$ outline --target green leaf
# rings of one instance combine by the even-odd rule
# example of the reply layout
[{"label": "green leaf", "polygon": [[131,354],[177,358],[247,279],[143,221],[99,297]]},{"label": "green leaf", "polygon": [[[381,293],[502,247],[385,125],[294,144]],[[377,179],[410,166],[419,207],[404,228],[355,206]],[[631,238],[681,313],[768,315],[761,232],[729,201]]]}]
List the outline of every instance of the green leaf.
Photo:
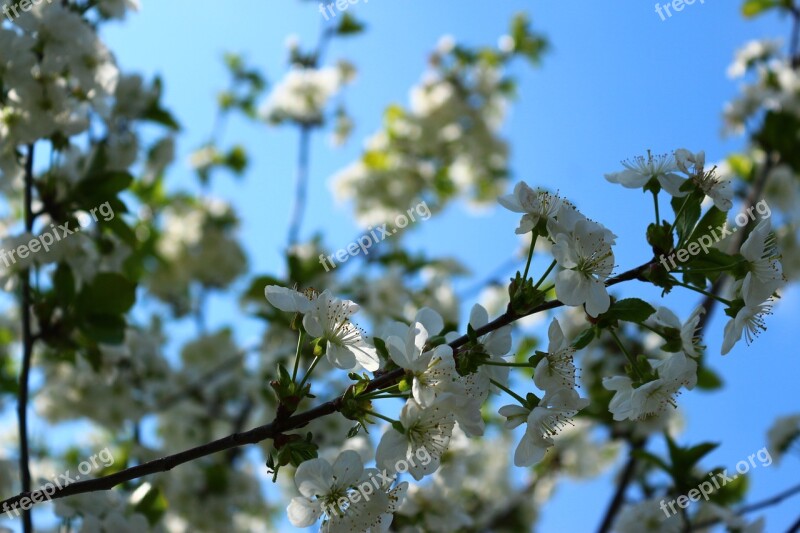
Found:
[{"label": "green leaf", "polygon": [[579,334],[575,339],[572,344],[575,349],[579,350],[588,346],[595,337],[596,336],[596,332],[594,327],[590,327]]},{"label": "green leaf", "polygon": [[697,380],[697,387],[702,390],[716,390],[722,388],[724,383],[717,373],[705,366],[698,371]]},{"label": "green leaf", "polygon": [[180,125],[170,112],[162,108],[157,103],[153,103],[142,115],[142,119],[156,123],[166,127],[175,131],[177,131],[181,129]]},{"label": "green leaf", "polygon": [[654,465],[668,473],[670,472],[670,468],[663,459],[653,454],[641,449],[637,449],[632,451],[632,455],[640,459],[650,463]]},{"label": "green leaf", "polygon": [[655,313],[655,309],[648,303],[640,299],[634,298],[630,298],[616,301],[612,304],[607,312],[603,316],[603,318],[614,319],[638,323],[644,322],[648,318]]},{"label": "green leaf", "polygon": [[136,285],[120,274],[108,272],[104,272],[97,275],[92,281],[83,288],[78,298],[78,307],[88,314],[95,315],[115,315],[124,314],[134,305],[136,297]]},{"label": "green leaf", "polygon": [[680,241],[685,241],[686,238],[694,228],[701,215],[701,204],[704,198],[703,193],[694,192],[683,198],[673,198],[671,204],[676,214],[680,213],[680,219],[675,221],[675,227]]},{"label": "green leaf", "polygon": [[[151,526],[155,526],[164,515],[168,507],[168,503],[161,489],[155,486],[150,486],[146,493],[138,502],[134,507],[134,511],[145,516]],[[207,475],[207,481],[209,481],[210,476]]]},{"label": "green leaf", "polygon": [[87,336],[99,343],[112,344],[121,344],[124,339],[126,324],[125,320],[122,316],[114,315],[90,315],[84,318],[82,325],[82,329]]},{"label": "green leaf", "polygon": [[76,291],[74,278],[71,267],[66,263],[59,263],[53,277],[53,285],[56,296],[59,301],[65,303],[71,303],[74,299]]},{"label": "green leaf", "polygon": [[709,237],[712,241],[714,232],[720,234],[720,228],[726,223],[726,212],[720,210],[714,206],[709,209],[699,222],[687,241],[688,243],[697,242],[704,237]]},{"label": "green leaf", "polygon": [[336,30],[336,34],[347,36],[355,35],[364,31],[365,25],[356,19],[351,15],[346,13],[342,18],[340,23]]},{"label": "green leaf", "polygon": [[763,13],[768,10],[779,6],[779,0],[746,0],[742,7],[742,15],[748,18],[753,18]]}]

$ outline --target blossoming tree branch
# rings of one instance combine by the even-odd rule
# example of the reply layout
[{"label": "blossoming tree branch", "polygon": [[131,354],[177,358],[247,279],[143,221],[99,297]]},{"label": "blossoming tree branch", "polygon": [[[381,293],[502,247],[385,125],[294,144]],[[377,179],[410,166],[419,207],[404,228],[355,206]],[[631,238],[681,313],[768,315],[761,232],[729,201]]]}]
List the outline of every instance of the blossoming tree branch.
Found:
[{"label": "blossoming tree branch", "polygon": [[[556,486],[567,477],[592,478],[623,462],[603,515],[597,517],[598,531],[691,531],[721,525],[729,531],[765,531],[765,519],[755,514],[796,496],[800,486],[778,487],[767,501],[747,502],[747,477],[728,477],[723,467],[706,463],[716,443],[690,442],[679,434],[683,395],[723,386],[708,360],[744,344],[757,346],[781,297],[800,274],[797,243],[800,194],[800,42],[800,8],[793,2],[744,1],[745,17],[780,11],[792,22],[788,47],[770,40],[747,43],[729,70],[748,84],[725,111],[725,128],[747,139],[745,149],[713,164],[698,147],[640,154],[598,174],[597,184],[624,203],[644,199],[653,216],[637,228],[647,251],[636,265],[618,265],[614,220],[591,220],[571,201],[542,184],[510,183],[509,143],[500,132],[519,87],[511,71],[540,63],[549,45],[524,14],[516,15],[495,46],[469,46],[446,36],[437,43],[407,105],[391,104],[358,159],[332,177],[335,196],[349,205],[366,233],[380,227],[383,242],[331,270],[318,260],[340,246],[319,235],[303,240],[316,136],[329,133],[334,146],[346,143],[355,126],[346,106],[347,89],[358,74],[354,61],[328,59],[340,42],[365,34],[365,24],[346,9],[327,19],[316,43],[287,40],[289,69],[275,85],[242,55],[224,56],[228,79],[218,96],[213,126],[189,158],[197,187],[177,190],[168,180],[182,126],[162,100],[165,80],[122,72],[100,29],[140,9],[137,0],[33,2],[0,27],[0,184],[7,209],[2,247],[14,261],[0,264],[7,304],[1,325],[0,405],[16,414],[15,438],[6,437],[0,463],[1,511],[27,533],[57,524],[58,531],[269,531],[317,526],[324,532],[531,531]],[[259,275],[250,269],[236,206],[214,195],[219,179],[249,175],[251,147],[228,140],[225,126],[232,118],[296,133],[297,158],[283,266]],[[503,208],[520,216],[516,230],[524,249],[507,251],[515,274],[494,276],[478,298],[457,293],[453,280],[466,270],[456,259],[412,252],[403,234],[412,206],[424,205],[432,217],[457,200]],[[800,450],[800,412],[776,419],[758,456],[764,466]],[[228,297],[240,304],[225,326],[211,321],[211,302]],[[697,298],[698,305],[683,318],[666,305],[665,295],[679,292]],[[112,454],[89,479],[74,474],[99,449]],[[63,422],[79,422],[85,433],[65,447],[56,442]],[[704,340],[714,310],[726,314],[719,345]],[[246,318],[259,322],[258,342],[245,346],[236,334]],[[79,222],[102,207],[112,214],[88,228]],[[546,343],[531,334],[531,316],[545,321]],[[40,443],[30,428],[45,427],[57,436]],[[646,290],[651,298],[621,296]]]}]

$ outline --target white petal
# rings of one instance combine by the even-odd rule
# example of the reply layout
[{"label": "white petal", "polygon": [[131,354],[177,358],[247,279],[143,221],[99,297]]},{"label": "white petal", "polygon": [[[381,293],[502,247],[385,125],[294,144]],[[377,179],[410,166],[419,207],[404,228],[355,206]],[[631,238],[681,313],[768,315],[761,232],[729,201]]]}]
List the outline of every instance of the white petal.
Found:
[{"label": "white petal", "polygon": [[295,472],[295,482],[300,493],[307,498],[311,498],[318,495],[324,495],[328,493],[333,482],[333,475],[331,466],[325,459],[317,458],[302,462]]},{"label": "white petal", "polygon": [[305,295],[294,290],[283,287],[273,285],[265,286],[265,295],[267,300],[275,307],[286,312],[294,312],[307,313],[313,308],[312,303]]},{"label": "white petal", "polygon": [[418,311],[415,317],[415,321],[423,325],[428,335],[438,335],[444,327],[444,323],[440,314],[434,310],[426,307],[424,307]]},{"label": "white petal", "polygon": [[287,508],[287,512],[289,520],[294,526],[299,528],[308,527],[316,523],[322,514],[320,501],[312,501],[303,497],[294,497]]},{"label": "white petal", "polygon": [[364,469],[362,460],[360,454],[353,450],[346,450],[339,455],[333,465],[332,470],[333,475],[336,479],[336,483],[337,487],[342,488],[351,486],[357,482],[361,476]]}]

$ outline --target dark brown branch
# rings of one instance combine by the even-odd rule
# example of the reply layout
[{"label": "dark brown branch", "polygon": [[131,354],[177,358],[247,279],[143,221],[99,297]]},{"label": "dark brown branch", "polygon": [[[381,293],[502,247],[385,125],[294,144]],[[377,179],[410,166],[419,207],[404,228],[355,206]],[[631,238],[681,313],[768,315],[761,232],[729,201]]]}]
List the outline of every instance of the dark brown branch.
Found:
[{"label": "dark brown branch", "polygon": [[[332,414],[340,410],[344,395],[305,412],[282,419],[277,419],[271,423],[240,433],[236,433],[203,445],[175,454],[134,466],[101,478],[77,482],[55,490],[48,499],[58,499],[73,495],[110,489],[122,483],[153,474],[168,471],[182,464],[216,453],[274,438],[286,432],[304,427],[313,420]],[[509,311],[475,331],[477,335],[481,336],[496,330],[526,316],[563,306],[562,302],[555,300],[542,304],[523,316]],[[397,369],[376,376],[367,387],[367,391],[382,389],[397,383],[405,374],[405,369]],[[32,493],[27,491],[0,502],[0,509],[16,509],[22,500],[26,500],[25,505],[32,505],[31,495],[36,494],[40,504],[43,499],[41,489]],[[612,286],[622,282],[641,278],[642,272],[656,264],[654,260],[608,280],[605,285]],[[469,342],[466,335],[452,341],[450,345],[454,350]]]},{"label": "dark brown branch", "polygon": [[[31,478],[29,464],[30,460],[28,436],[27,413],[29,394],[29,381],[34,340],[31,325],[31,306],[32,300],[31,289],[30,268],[26,268],[21,274],[22,278],[21,310],[22,322],[23,350],[19,380],[19,389],[17,409],[19,440],[19,467],[22,492],[31,491]],[[34,144],[28,144],[24,180],[24,211],[26,232],[32,233],[34,217],[32,210]],[[23,510],[23,530],[27,533],[31,533],[33,529],[32,518],[29,510]]]},{"label": "dark brown branch", "polygon": [[621,474],[620,479],[615,492],[610,502],[604,515],[603,521],[598,529],[598,533],[605,533],[609,531],[613,525],[614,520],[625,501],[625,494],[629,485],[633,481],[635,472],[638,465],[638,460],[633,451],[640,449],[644,446],[644,442],[637,442],[632,445],[629,454],[628,460]]}]

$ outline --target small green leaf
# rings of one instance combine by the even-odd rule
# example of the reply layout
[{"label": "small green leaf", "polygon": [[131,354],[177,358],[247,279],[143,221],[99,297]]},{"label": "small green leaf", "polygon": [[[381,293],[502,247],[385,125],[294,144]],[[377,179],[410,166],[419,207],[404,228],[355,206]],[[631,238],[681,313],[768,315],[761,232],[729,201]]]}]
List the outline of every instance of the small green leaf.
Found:
[{"label": "small green leaf", "polygon": [[634,298],[630,298],[616,301],[612,304],[607,312],[603,316],[603,318],[620,320],[637,323],[642,323],[655,313],[655,309],[648,303],[640,299]]}]

